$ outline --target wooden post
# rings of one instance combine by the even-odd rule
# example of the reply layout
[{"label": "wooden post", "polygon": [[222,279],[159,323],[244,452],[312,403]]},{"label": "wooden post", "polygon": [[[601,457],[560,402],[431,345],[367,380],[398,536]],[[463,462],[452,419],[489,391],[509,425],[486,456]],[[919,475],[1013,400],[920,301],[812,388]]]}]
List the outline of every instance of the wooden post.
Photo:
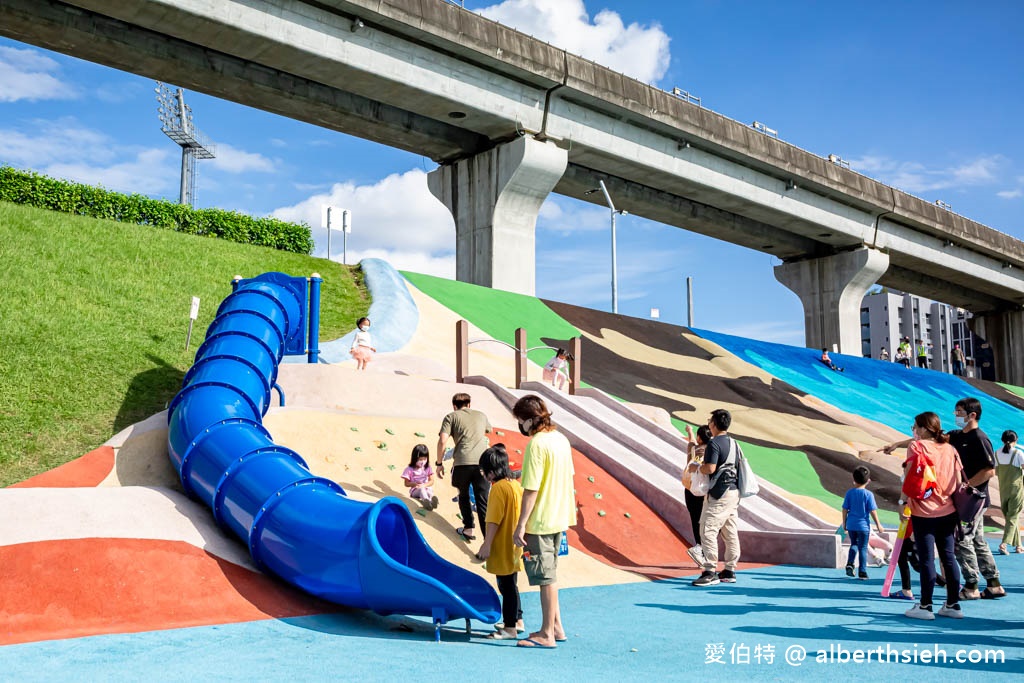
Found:
[{"label": "wooden post", "polygon": [[569,350],[573,357],[573,359],[570,364],[570,372],[569,395],[575,395],[578,391],[581,379],[581,372],[580,368],[581,358],[581,341],[580,337],[574,337],[570,339],[570,348]]},{"label": "wooden post", "polygon": [[463,319],[456,322],[456,383],[462,383],[468,374],[468,322]]},{"label": "wooden post", "polygon": [[517,328],[515,331],[515,346],[517,351],[515,365],[515,388],[521,390],[523,383],[527,381],[527,358],[526,353],[527,347],[527,334],[525,328]]}]

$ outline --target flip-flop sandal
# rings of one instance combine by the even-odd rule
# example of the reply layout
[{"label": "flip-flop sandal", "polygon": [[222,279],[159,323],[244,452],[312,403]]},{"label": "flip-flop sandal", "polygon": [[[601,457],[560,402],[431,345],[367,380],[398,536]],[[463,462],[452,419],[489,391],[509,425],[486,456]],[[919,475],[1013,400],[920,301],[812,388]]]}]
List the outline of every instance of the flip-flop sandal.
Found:
[{"label": "flip-flop sandal", "polygon": [[465,527],[460,527],[456,529],[456,533],[466,541],[471,541],[476,540],[475,534],[471,535],[467,535],[465,532]]},{"label": "flip-flop sandal", "polygon": [[526,638],[518,641],[517,646],[518,647],[530,649],[556,649],[556,646],[551,645],[551,646],[542,644],[531,638]]}]

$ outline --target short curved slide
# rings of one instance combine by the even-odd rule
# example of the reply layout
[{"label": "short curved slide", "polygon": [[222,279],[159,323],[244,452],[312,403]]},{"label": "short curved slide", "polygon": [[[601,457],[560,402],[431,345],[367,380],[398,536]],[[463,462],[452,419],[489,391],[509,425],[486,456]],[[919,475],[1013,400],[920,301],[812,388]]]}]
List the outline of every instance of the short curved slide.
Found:
[{"label": "short curved slide", "polygon": [[318,320],[319,278],[295,278],[279,273],[268,273],[252,279],[235,281],[233,292],[222,303],[180,391],[169,406],[168,453],[186,492],[209,506],[218,524],[245,542],[256,565],[311,594],[336,603],[381,613],[432,617],[438,639],[441,624],[456,618],[474,619],[491,624],[500,620],[499,597],[486,580],[441,558],[427,544],[404,503],[390,496],[373,503],[352,501],[337,482],[312,475],[300,454],[276,444],[261,422],[268,409],[283,355],[308,353],[314,363]]}]

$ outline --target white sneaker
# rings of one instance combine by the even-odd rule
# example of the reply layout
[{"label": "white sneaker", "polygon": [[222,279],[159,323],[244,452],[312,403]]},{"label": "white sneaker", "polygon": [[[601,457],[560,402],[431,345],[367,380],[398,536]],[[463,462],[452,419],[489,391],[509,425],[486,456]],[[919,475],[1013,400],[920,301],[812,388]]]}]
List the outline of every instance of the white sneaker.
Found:
[{"label": "white sneaker", "polygon": [[937,614],[944,617],[956,619],[963,619],[964,615],[958,603],[951,606],[945,603],[943,607],[938,610]]},{"label": "white sneaker", "polygon": [[687,554],[693,559],[699,568],[703,569],[705,561],[705,557],[702,546],[693,546],[687,549]]},{"label": "white sneaker", "polygon": [[914,607],[905,612],[905,617],[922,620],[935,620],[935,615],[932,611],[930,606],[926,608],[922,607],[920,603],[916,603]]}]

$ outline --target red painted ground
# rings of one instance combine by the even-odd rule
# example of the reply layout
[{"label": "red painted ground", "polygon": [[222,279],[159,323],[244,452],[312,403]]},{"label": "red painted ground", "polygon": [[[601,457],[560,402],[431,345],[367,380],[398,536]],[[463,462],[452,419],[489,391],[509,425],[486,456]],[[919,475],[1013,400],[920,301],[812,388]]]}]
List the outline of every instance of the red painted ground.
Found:
[{"label": "red painted ground", "polygon": [[109,446],[102,446],[76,459],[54,469],[37,475],[19,483],[13,484],[10,488],[40,487],[45,488],[63,488],[94,487],[98,485],[109,475],[113,468],[115,460],[115,453],[113,448]]},{"label": "red painted ground", "polygon": [[114,633],[136,632],[316,614],[337,610],[336,606],[305,595],[273,579],[219,559],[194,546],[181,542],[134,539],[88,539],[39,542],[0,547],[0,645]]},{"label": "red painted ground", "polygon": [[[607,564],[652,578],[663,578],[700,573],[685,552],[689,546],[672,528],[619,482],[585,456],[574,449],[575,481],[577,493],[578,515],[577,526],[568,531],[570,547],[583,551]],[[514,451],[524,449],[527,439],[515,431],[503,430],[505,436],[491,435],[492,444],[503,441],[516,464],[514,469],[519,469],[523,455]]]}]

